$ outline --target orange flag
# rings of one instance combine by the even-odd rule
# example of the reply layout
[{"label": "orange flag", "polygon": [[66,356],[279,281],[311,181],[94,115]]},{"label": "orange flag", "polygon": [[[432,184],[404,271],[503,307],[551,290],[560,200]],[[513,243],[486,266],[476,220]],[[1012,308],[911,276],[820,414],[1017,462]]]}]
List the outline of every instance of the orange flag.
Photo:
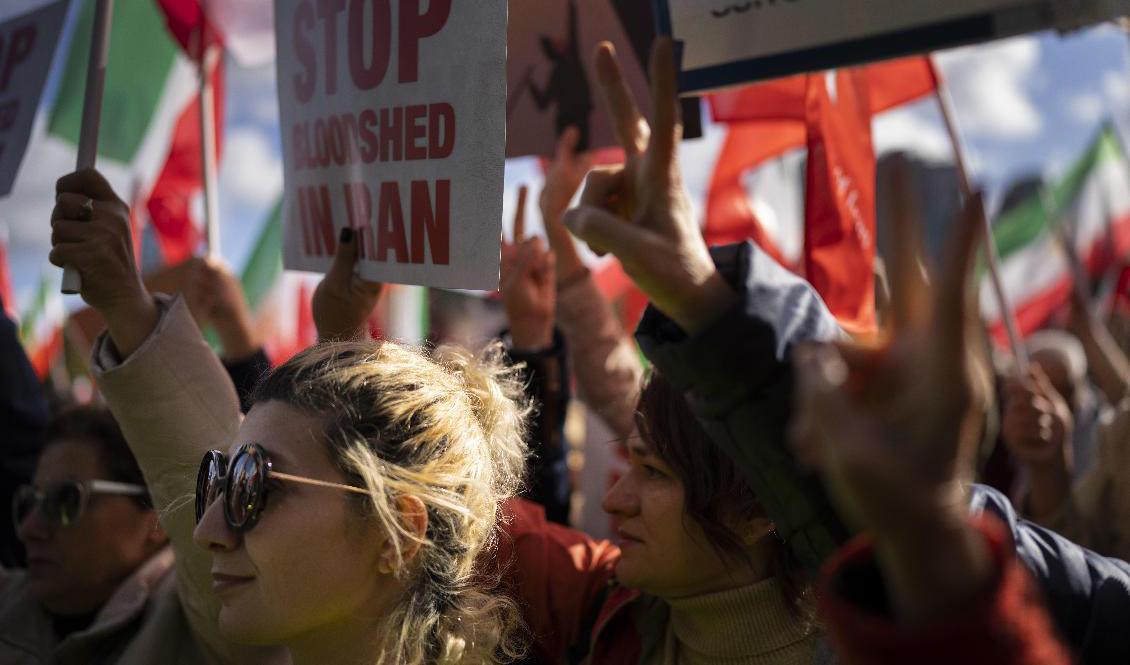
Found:
[{"label": "orange flag", "polygon": [[743,174],[764,161],[805,144],[807,130],[801,120],[777,120],[773,121],[738,123],[731,125],[717,161],[706,198],[706,221],[703,231],[708,244],[726,244],[751,239],[782,265],[793,268],[773,239],[766,233],[753,212],[743,181]]},{"label": "orange flag", "polygon": [[810,75],[807,91],[808,145],[804,266],[805,276],[821,295],[832,312],[847,330],[857,333],[874,331],[875,325],[874,278],[873,267],[875,252],[875,175],[876,163],[871,134],[871,100],[867,73],[858,67]]},{"label": "orange flag", "polygon": [[[804,120],[808,75],[797,75],[731,89],[707,95],[715,122],[739,122],[786,119]],[[914,56],[875,63],[857,68],[864,71],[871,88],[870,113],[877,114],[934,93],[937,85],[936,75],[929,56]]]}]

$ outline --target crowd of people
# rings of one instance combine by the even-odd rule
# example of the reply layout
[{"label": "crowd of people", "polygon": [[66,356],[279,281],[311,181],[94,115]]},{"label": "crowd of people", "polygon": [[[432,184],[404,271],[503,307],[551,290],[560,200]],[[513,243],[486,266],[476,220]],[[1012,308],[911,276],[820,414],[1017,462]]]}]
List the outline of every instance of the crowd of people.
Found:
[{"label": "crowd of people", "polygon": [[[597,50],[595,69],[627,162],[593,169],[576,128],[565,131],[538,202],[547,237],[526,237],[520,226],[503,246],[500,291],[510,327],[483,350],[414,347],[369,337],[367,322],[383,288],[356,275],[357,237],[344,228],[333,264],[312,297],[319,343],[273,369],[256,339],[237,281],[220,266],[198,259],[192,284],[178,297],[146,291],[134,262],[127,206],[95,170],[59,179],[50,260],[82,273],[82,298],[106,320],[91,359],[99,400],[50,413],[10,320],[0,328],[6,441],[0,466],[12,516],[0,554],[0,663],[163,663],[615,663],[670,664],[992,663],[996,665],[1130,662],[1130,491],[1123,472],[1130,456],[1130,359],[1079,298],[1070,331],[1035,337],[1027,375],[991,359],[972,288],[983,223],[981,198],[972,196],[953,226],[951,254],[933,276],[924,274],[915,189],[899,162],[881,176],[878,193],[896,220],[889,302],[878,337],[856,340],[842,330],[814,290],[751,243],[711,248],[704,242],[679,174],[680,127],[671,41],[659,39],[652,53],[650,118],[641,115],[609,46]],[[567,525],[571,489],[562,428],[573,392],[608,424],[629,461],[600,504],[617,523],[617,542],[601,541]],[[632,341],[577,253],[576,240],[616,257],[651,302]],[[984,448],[998,439],[1018,470],[1010,488],[984,486]],[[204,342],[201,327],[217,331],[221,354]]]}]

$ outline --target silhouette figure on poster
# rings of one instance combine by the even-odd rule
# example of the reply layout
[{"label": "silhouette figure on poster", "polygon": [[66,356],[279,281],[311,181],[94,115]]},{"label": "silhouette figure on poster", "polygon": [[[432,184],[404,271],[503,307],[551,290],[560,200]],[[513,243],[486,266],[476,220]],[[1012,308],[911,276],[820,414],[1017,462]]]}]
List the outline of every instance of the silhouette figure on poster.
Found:
[{"label": "silhouette figure on poster", "polygon": [[570,126],[576,126],[580,133],[577,149],[583,151],[588,149],[590,137],[590,115],[593,109],[590,86],[580,49],[578,30],[577,8],[574,0],[569,1],[569,15],[568,38],[564,44],[544,34],[539,37],[541,48],[553,66],[546,86],[540,89],[532,79],[532,72],[527,75],[528,88],[538,109],[544,111],[552,105],[556,105],[555,132],[558,137]]}]

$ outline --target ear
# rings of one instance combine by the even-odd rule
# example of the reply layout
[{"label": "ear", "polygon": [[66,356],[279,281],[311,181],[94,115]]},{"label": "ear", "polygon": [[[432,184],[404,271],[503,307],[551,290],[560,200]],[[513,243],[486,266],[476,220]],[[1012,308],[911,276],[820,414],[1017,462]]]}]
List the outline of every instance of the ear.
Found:
[{"label": "ear", "polygon": [[[412,495],[405,495],[397,498],[397,507],[402,527],[411,535],[401,543],[401,552],[404,563],[410,561],[416,556],[427,533],[428,519],[426,506],[420,498]],[[378,570],[384,574],[394,574],[397,570],[397,564],[395,556],[395,549],[392,542],[393,535],[384,542],[381,549],[380,558],[378,562]]]},{"label": "ear", "polygon": [[776,525],[766,517],[755,517],[743,522],[740,533],[744,544],[749,545],[754,545],[776,531]]}]

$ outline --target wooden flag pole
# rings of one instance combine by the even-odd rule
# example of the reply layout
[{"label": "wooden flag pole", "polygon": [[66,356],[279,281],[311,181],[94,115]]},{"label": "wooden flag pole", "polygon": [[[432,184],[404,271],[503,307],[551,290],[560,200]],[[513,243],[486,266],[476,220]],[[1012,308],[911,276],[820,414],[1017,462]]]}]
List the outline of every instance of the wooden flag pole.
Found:
[{"label": "wooden flag pole", "polygon": [[201,138],[203,187],[205,204],[206,237],[209,258],[219,260],[221,256],[220,223],[215,133],[214,94],[211,75],[219,61],[222,51],[218,46],[208,44],[205,33],[207,26],[207,17],[203,16],[200,31],[201,55],[200,59],[198,99],[200,110],[200,128]]},{"label": "wooden flag pole", "polygon": [[[1000,273],[999,254],[986,211],[982,210],[984,245],[990,279],[1001,313],[1009,343],[1010,349],[1016,361],[1018,374],[1027,377],[1029,364],[1027,352],[1020,338],[1015,315],[1007,299]],[[966,159],[966,152],[956,122],[952,101],[941,76],[937,75],[937,66],[931,54],[930,59],[931,66],[935,71],[936,97],[947,132],[951,142],[962,196],[965,201],[969,201],[973,192]]]},{"label": "wooden flag pole", "polygon": [[[96,0],[91,42],[85,87],[83,110],[77,157],[76,170],[93,168],[96,162],[98,138],[102,103],[109,48],[113,0]],[[72,295],[80,293],[82,286],[81,274],[72,266],[66,265],[64,269],[61,290],[63,294]]]}]

